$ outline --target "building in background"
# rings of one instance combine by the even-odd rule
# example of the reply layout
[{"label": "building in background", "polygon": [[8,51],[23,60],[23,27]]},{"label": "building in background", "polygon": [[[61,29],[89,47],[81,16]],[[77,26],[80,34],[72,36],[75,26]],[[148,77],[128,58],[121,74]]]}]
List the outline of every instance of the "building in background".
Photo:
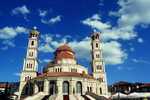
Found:
[{"label": "building in background", "polygon": [[124,93],[125,94],[129,94],[135,92],[140,92],[138,93],[143,92],[150,92],[150,83],[141,83],[137,82],[135,83],[131,83],[123,81],[119,81],[121,82],[117,82],[110,86],[109,87],[109,91],[113,94],[117,93],[118,92]]}]

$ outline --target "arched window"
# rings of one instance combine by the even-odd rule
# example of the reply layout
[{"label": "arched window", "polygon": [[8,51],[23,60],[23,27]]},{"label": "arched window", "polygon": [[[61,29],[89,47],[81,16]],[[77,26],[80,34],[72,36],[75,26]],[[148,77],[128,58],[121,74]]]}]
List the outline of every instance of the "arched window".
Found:
[{"label": "arched window", "polygon": [[99,39],[99,35],[97,33],[96,38],[97,39]]},{"label": "arched window", "polygon": [[82,83],[78,81],[76,84],[76,93],[81,94],[82,94]]},{"label": "arched window", "polygon": [[92,87],[90,87],[90,92],[92,92]]},{"label": "arched window", "polygon": [[100,78],[100,82],[103,82],[104,81],[103,78]]},{"label": "arched window", "polygon": [[88,86],[87,89],[88,93],[90,90]]},{"label": "arched window", "polygon": [[97,65],[97,69],[100,70],[102,69],[102,66],[101,65]]},{"label": "arched window", "polygon": [[31,43],[32,47],[34,45],[34,41],[32,41]]},{"label": "arched window", "polygon": [[29,68],[29,64],[27,64],[27,68]]},{"label": "arched window", "polygon": [[102,94],[102,88],[100,88],[100,94]]},{"label": "arched window", "polygon": [[65,95],[69,95],[69,82],[65,81],[63,83],[63,94]]},{"label": "arched window", "polygon": [[96,43],[96,47],[98,48],[98,43]]},{"label": "arched window", "polygon": [[96,54],[96,58],[99,58],[101,56],[98,54]]},{"label": "arched window", "polygon": [[29,52],[29,56],[33,57],[31,56],[33,56],[33,52]]},{"label": "arched window", "polygon": [[32,68],[32,64],[30,64],[30,68]]},{"label": "arched window", "polygon": [[27,81],[31,79],[31,76],[26,76],[25,79],[25,81]]}]

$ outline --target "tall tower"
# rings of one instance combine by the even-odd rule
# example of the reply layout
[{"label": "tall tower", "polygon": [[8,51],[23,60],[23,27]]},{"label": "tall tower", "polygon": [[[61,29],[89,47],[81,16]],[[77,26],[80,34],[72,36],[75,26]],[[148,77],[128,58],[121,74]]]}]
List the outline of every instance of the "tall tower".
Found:
[{"label": "tall tower", "polygon": [[100,33],[96,32],[92,34],[91,39],[92,53],[91,51],[92,55],[92,71],[93,77],[101,82],[101,90],[102,88],[101,92],[102,90],[101,94],[107,94],[108,92],[107,86],[107,82],[105,70],[105,65],[103,60],[102,51],[100,36]]},{"label": "tall tower", "polygon": [[29,80],[37,76],[37,72],[38,66],[37,58],[38,54],[37,56],[38,52],[38,41],[39,33],[36,29],[35,26],[33,30],[32,29],[29,35],[29,39],[28,44],[26,57],[25,57],[23,66],[23,70],[20,77],[20,81],[19,92],[19,96],[21,96],[21,94],[24,94],[23,88],[24,90],[26,83],[27,85],[28,80]]}]

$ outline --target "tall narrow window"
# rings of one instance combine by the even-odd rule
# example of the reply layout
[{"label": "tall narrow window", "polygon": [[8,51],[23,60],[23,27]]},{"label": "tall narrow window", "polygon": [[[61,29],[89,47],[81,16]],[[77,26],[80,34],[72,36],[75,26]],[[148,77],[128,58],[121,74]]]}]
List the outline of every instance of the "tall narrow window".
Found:
[{"label": "tall narrow window", "polygon": [[96,47],[98,48],[98,43],[96,43]]},{"label": "tall narrow window", "polygon": [[32,57],[33,56],[33,52],[29,52],[29,56]]},{"label": "tall narrow window", "polygon": [[99,58],[100,57],[99,54],[96,54],[96,58]]},{"label": "tall narrow window", "polygon": [[31,43],[32,47],[34,45],[34,41],[32,41]]},{"label": "tall narrow window", "polygon": [[99,39],[99,35],[97,33],[96,38],[97,39]]},{"label": "tall narrow window", "polygon": [[100,70],[102,69],[102,66],[101,65],[97,65],[97,69]]},{"label": "tall narrow window", "polygon": [[100,94],[102,94],[102,88],[100,88]]}]

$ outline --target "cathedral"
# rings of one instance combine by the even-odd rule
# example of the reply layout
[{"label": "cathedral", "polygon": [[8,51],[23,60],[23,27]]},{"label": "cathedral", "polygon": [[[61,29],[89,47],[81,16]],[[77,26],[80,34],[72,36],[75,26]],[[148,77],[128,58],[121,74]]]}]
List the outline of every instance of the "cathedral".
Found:
[{"label": "cathedral", "polygon": [[[105,69],[105,65],[103,60],[101,43],[100,34],[101,33],[96,32],[92,33],[91,38],[91,56],[89,55],[85,56],[87,57],[92,57],[91,63],[92,73],[93,74],[89,74],[87,68],[79,64],[78,63],[76,59],[75,52],[66,44],[60,45],[55,51],[53,60],[50,60],[46,67],[43,68],[43,72],[40,74],[38,74],[38,44],[40,32],[35,28],[30,31],[29,36],[27,51],[26,57],[24,59],[23,68],[21,72],[20,80],[19,93],[18,100],[24,100],[22,99],[29,100],[96,100],[92,95],[99,97],[102,96],[107,96],[108,94],[107,82]],[[46,98],[48,99],[43,99]]]}]

